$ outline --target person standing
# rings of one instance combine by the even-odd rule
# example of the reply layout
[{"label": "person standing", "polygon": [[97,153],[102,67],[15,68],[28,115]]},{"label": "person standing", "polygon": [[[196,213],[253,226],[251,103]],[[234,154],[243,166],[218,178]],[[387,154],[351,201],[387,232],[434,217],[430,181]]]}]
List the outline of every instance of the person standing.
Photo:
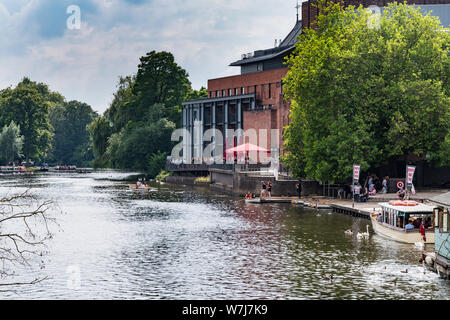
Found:
[{"label": "person standing", "polygon": [[301,183],[297,183],[299,184],[296,184],[296,189],[298,196],[299,200],[301,198],[301,194],[302,190]]},{"label": "person standing", "polygon": [[270,197],[271,199],[272,184],[271,182],[268,182],[267,189],[269,199]]},{"label": "person standing", "polygon": [[382,186],[382,192],[383,194],[387,194],[388,192],[388,183],[389,177],[387,176],[383,179]]},{"label": "person standing", "polygon": [[260,198],[264,198],[266,194],[266,190],[267,186],[264,180],[263,182],[262,180],[261,185],[261,194]]},{"label": "person standing", "polygon": [[356,202],[360,202],[360,195],[362,187],[360,183],[358,183],[355,187],[354,185],[354,190],[355,200]]}]

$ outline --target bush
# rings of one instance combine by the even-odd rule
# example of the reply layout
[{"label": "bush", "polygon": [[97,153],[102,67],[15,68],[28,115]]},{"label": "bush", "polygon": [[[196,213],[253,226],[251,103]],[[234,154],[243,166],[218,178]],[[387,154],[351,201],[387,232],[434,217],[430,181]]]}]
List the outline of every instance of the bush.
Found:
[{"label": "bush", "polygon": [[195,183],[211,183],[211,179],[209,175],[208,177],[200,177],[195,180]]},{"label": "bush", "polygon": [[171,173],[169,172],[167,172],[163,170],[156,176],[156,180],[160,182],[165,182],[167,177],[171,176]]},{"label": "bush", "polygon": [[147,173],[149,174],[150,178],[155,178],[159,173],[164,172],[163,170],[165,166],[166,160],[166,153],[163,153],[159,152],[149,156],[148,160],[148,164]]}]

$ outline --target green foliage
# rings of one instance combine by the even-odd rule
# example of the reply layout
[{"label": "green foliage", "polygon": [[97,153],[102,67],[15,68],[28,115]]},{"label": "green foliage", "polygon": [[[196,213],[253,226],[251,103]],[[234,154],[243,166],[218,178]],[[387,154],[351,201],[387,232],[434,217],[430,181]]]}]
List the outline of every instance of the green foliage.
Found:
[{"label": "green foliage", "polygon": [[28,78],[24,78],[24,80],[13,89],[9,88],[5,89],[0,92],[0,127],[4,126],[13,121],[19,126],[24,137],[23,153],[26,158],[36,160],[44,158],[51,147],[52,131],[48,116],[50,108],[63,101],[63,97],[59,94],[51,92],[45,84],[32,82]]},{"label": "green foliage", "polygon": [[50,110],[50,122],[54,129],[53,146],[49,161],[50,162],[61,164],[71,164],[79,166],[87,166],[93,159],[93,154],[90,139],[90,135],[87,126],[92,123],[94,119],[98,116],[89,105],[76,101],[71,101],[67,103],[58,104]]},{"label": "green foliage", "polygon": [[92,140],[94,158],[95,158],[93,165],[97,168],[98,167],[108,167],[110,162],[106,153],[108,146],[108,141],[112,133],[112,126],[109,122],[105,117],[97,117],[88,127],[88,131],[90,132],[91,142]]},{"label": "green foliage", "polygon": [[111,105],[102,117],[93,122],[89,129],[93,143],[93,148],[96,166],[141,170],[148,171],[152,177],[156,176],[165,165],[165,155],[170,152],[173,145],[170,138],[174,129],[181,124],[181,103],[188,93],[200,96],[205,95],[207,89],[203,88],[199,91],[191,90],[187,72],[175,63],[175,59],[171,53],[153,51],[141,58],[136,76],[132,76],[120,78],[117,90]]},{"label": "green foliage", "polygon": [[133,92],[136,97],[136,104],[131,120],[138,121],[148,112],[148,108],[156,104],[162,104],[165,106],[164,115],[169,121],[179,124],[181,117],[181,104],[187,93],[190,89],[190,84],[187,72],[175,63],[175,59],[171,52],[157,52],[153,51],[140,58],[135,84],[133,88]]},{"label": "green foliage", "polygon": [[186,95],[185,99],[183,100],[187,101],[199,99],[203,99],[208,97],[208,93],[207,88],[206,88],[202,86],[200,89],[200,90],[191,89]]},{"label": "green foliage", "polygon": [[172,173],[171,172],[167,172],[163,170],[161,170],[161,172],[157,175],[155,179],[160,182],[166,182],[167,177],[171,176]]},{"label": "green foliage", "polygon": [[195,179],[195,183],[211,183],[211,179],[210,176],[206,176],[208,177],[199,177]]},{"label": "green foliage", "polygon": [[22,154],[22,150],[24,142],[24,137],[20,133],[20,127],[12,121],[8,126],[4,126],[0,134],[0,164],[6,165],[23,156]]},{"label": "green foliage", "polygon": [[285,131],[285,149],[290,152],[283,159],[297,176],[306,176],[322,181],[343,181],[351,178],[352,163],[360,163],[363,170],[383,164],[392,158],[414,154],[424,159],[438,161],[442,164],[448,163],[450,118],[449,110],[450,106],[449,59],[450,33],[439,31],[443,29],[438,19],[429,15],[423,16],[419,9],[403,4],[388,4],[381,17],[379,28],[371,28],[368,22],[372,17],[361,5],[356,11],[352,6],[345,10],[339,5],[331,3],[325,6],[322,2],[316,30],[307,29],[299,39],[294,54],[286,61],[292,66],[285,79],[286,95],[293,100],[291,114],[292,121]]},{"label": "green foliage", "polygon": [[143,170],[147,170],[149,156],[162,150],[167,150],[171,143],[170,138],[172,133],[176,126],[167,119],[163,118],[155,122],[143,123],[131,123],[120,132],[112,135],[109,140],[109,145],[106,153],[109,157],[111,166],[117,168]]},{"label": "green foliage", "polygon": [[148,164],[147,169],[147,173],[149,174],[150,178],[154,178],[164,169],[166,162],[167,154],[165,153],[158,152],[149,156]]}]

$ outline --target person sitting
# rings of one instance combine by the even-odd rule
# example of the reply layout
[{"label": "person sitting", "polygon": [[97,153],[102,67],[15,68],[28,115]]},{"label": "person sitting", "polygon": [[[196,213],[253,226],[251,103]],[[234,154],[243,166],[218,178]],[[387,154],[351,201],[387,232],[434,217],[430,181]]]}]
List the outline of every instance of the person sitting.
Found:
[{"label": "person sitting", "polygon": [[399,200],[404,200],[405,196],[406,196],[406,192],[404,188],[402,187],[397,193]]},{"label": "person sitting", "polygon": [[433,226],[431,217],[428,217],[425,222],[425,228],[432,228],[432,226]]},{"label": "person sitting", "polygon": [[411,230],[415,229],[415,227],[412,221],[409,221],[409,222],[405,227],[406,230]]},{"label": "person sitting", "polygon": [[415,219],[413,222],[414,227],[416,228],[420,228],[420,227],[422,223],[422,219],[420,217],[419,219]]},{"label": "person sitting", "polygon": [[364,193],[360,196],[359,200],[360,198],[360,202],[364,203],[367,202],[368,198],[369,198],[369,194],[370,194],[367,188],[364,188]]},{"label": "person sitting", "polygon": [[382,221],[383,223],[383,217],[381,213],[379,216],[378,214],[377,221],[381,223]]},{"label": "person sitting", "polygon": [[377,191],[375,187],[375,184],[371,184],[369,187],[369,195],[376,195]]}]

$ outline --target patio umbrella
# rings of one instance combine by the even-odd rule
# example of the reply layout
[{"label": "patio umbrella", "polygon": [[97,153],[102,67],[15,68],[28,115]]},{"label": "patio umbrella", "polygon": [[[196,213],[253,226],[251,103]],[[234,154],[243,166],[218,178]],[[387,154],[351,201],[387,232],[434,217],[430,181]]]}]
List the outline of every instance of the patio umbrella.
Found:
[{"label": "patio umbrella", "polygon": [[236,153],[247,152],[255,152],[270,153],[270,150],[265,149],[265,148],[254,145],[250,143],[246,143],[236,147],[228,149],[226,152],[227,153],[231,153],[238,152]]}]

